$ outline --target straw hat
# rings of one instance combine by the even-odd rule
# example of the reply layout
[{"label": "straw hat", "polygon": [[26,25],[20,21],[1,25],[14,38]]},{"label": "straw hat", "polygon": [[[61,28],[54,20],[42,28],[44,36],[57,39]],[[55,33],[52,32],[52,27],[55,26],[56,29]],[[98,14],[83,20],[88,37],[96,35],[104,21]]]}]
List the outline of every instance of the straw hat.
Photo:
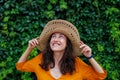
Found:
[{"label": "straw hat", "polygon": [[64,20],[59,19],[57,20],[53,20],[48,22],[45,26],[43,30],[38,39],[38,43],[37,47],[40,51],[44,51],[46,47],[46,45],[48,42],[48,40],[53,33],[58,32],[59,32],[67,36],[70,40],[73,46],[73,53],[74,51],[75,55],[79,55],[80,53],[79,45],[80,47],[79,43],[80,41],[80,37],[77,29],[73,24],[69,22]]}]

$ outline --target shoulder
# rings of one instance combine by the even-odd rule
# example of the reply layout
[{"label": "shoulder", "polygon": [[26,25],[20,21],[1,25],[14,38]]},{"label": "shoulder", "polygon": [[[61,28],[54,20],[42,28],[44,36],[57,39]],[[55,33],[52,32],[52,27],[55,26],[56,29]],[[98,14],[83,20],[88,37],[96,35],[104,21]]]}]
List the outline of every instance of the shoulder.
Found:
[{"label": "shoulder", "polygon": [[77,67],[78,66],[88,66],[80,57],[76,57],[75,59]]},{"label": "shoulder", "polygon": [[41,59],[43,54],[44,53],[39,53],[38,55],[33,58],[37,59]]},{"label": "shoulder", "polygon": [[42,54],[44,53],[39,53],[39,54],[30,60],[29,61],[33,63],[39,62],[40,63],[42,58]]},{"label": "shoulder", "polygon": [[75,60],[75,61],[81,63],[79,62],[83,62],[83,61],[80,57],[76,57]]}]

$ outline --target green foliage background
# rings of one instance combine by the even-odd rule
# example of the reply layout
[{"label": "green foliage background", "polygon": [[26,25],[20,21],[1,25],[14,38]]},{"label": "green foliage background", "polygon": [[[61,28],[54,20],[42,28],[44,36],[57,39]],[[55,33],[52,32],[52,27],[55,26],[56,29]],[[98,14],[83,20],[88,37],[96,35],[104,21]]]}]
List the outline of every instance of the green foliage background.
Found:
[{"label": "green foliage background", "polygon": [[[21,55],[26,48],[29,40],[38,36],[39,36],[43,28],[48,21],[55,19],[64,19],[69,21],[73,23],[78,29],[80,34],[81,40],[82,40],[92,48],[94,56],[104,69],[107,70],[108,75],[106,79],[107,80],[119,80],[120,76],[120,66],[118,62],[120,61],[120,0],[0,0],[0,80],[35,80],[36,78],[34,74],[32,73],[27,73],[21,72],[16,70],[15,65]],[[30,58],[31,58],[37,55],[38,54],[38,50],[36,49],[31,53]]]}]

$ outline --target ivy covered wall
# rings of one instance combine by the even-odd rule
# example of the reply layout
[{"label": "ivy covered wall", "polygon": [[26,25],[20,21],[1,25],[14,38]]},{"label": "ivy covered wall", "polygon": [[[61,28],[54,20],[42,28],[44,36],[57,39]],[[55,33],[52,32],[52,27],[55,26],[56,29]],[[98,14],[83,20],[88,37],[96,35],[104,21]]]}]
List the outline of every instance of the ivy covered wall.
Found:
[{"label": "ivy covered wall", "polygon": [[[36,80],[35,74],[33,73],[27,73],[21,72],[16,70],[15,65],[21,55],[25,50],[28,44],[29,40],[38,36],[39,36],[45,25],[48,21],[55,19],[64,19],[69,21],[75,25],[78,29],[80,34],[81,40],[82,40],[91,47],[95,58],[105,70],[107,70],[108,75],[107,76],[106,80],[119,80],[120,76],[120,67],[119,63],[120,59],[120,0],[0,0],[0,80]],[[38,52],[37,47],[31,54],[29,58],[31,58],[37,55],[39,51]],[[81,55],[81,58],[85,59]]]}]

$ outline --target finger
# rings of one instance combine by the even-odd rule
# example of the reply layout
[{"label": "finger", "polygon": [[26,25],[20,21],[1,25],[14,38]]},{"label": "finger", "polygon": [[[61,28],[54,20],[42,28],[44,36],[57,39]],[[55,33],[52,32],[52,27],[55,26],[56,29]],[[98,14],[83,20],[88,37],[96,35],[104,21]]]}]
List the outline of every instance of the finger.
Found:
[{"label": "finger", "polygon": [[84,47],[81,52],[82,53],[86,52],[87,51],[87,47]]},{"label": "finger", "polygon": [[80,41],[80,44],[83,45],[84,44],[83,41]]},{"label": "finger", "polygon": [[87,45],[84,44],[79,47],[82,48],[83,48]]},{"label": "finger", "polygon": [[90,52],[90,50],[87,46],[84,51],[85,53]]},{"label": "finger", "polygon": [[35,40],[36,44],[38,44],[38,40],[36,38]]},{"label": "finger", "polygon": [[34,42],[33,44],[32,40],[30,40],[29,43],[31,46],[34,46]]},{"label": "finger", "polygon": [[86,50],[85,53],[90,53],[90,50]]},{"label": "finger", "polygon": [[30,40],[30,45],[31,43],[33,47],[34,45],[35,47],[36,43],[35,39],[31,39],[33,40]]},{"label": "finger", "polygon": [[37,44],[36,39],[34,39],[33,42],[34,46],[38,45]]},{"label": "finger", "polygon": [[88,55],[91,51],[92,50],[88,47],[87,47],[84,52],[86,54],[87,53]]}]

